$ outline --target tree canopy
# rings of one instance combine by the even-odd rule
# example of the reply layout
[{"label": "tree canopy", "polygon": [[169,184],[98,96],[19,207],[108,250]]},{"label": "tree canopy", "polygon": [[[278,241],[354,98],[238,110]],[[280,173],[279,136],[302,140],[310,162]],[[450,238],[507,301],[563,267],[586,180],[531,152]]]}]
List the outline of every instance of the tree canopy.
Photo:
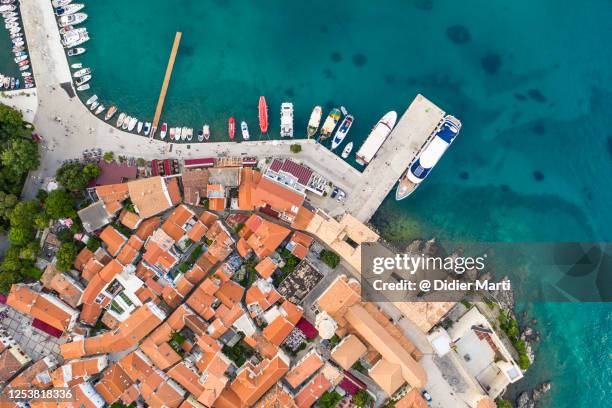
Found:
[{"label": "tree canopy", "polygon": [[38,147],[36,143],[30,140],[24,139],[13,139],[8,143],[6,148],[2,152],[0,158],[5,169],[16,175],[23,175],[28,172],[37,168],[40,162]]},{"label": "tree canopy", "polygon": [[57,261],[56,266],[58,270],[62,271],[66,271],[70,270],[77,255],[78,248],[74,242],[69,242],[61,245],[56,255],[56,259]]},{"label": "tree canopy", "polygon": [[94,164],[83,165],[82,163],[66,163],[56,171],[56,179],[62,186],[69,190],[81,190],[85,188],[90,180],[94,179],[100,174],[100,170],[98,166]]},{"label": "tree canopy", "polygon": [[47,197],[44,204],[45,214],[52,219],[59,219],[71,217],[76,217],[76,212],[75,212],[73,199],[67,191],[61,189],[57,189],[50,192]]}]

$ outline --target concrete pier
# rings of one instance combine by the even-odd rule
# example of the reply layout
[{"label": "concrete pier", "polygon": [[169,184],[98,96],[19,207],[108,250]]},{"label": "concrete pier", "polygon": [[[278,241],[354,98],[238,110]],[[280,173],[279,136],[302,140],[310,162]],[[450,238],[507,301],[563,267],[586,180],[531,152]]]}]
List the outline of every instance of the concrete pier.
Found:
[{"label": "concrete pier", "polygon": [[[84,150],[99,148],[119,155],[153,159],[175,158],[182,159],[225,156],[289,157],[310,167],[330,180],[346,192],[346,202],[342,204],[331,198],[313,197],[313,203],[334,217],[348,211],[364,223],[370,219],[407,167],[414,155],[444,115],[443,111],[419,94],[400,119],[396,127],[363,173],[355,169],[338,156],[313,140],[271,140],[234,143],[230,142],[211,142],[184,144],[174,144],[121,131],[90,112],[79,99],[68,94],[60,85],[72,81],[68,62],[62,46],[51,2],[35,0],[22,0],[20,4],[25,32],[29,46],[30,56],[37,85],[36,92],[38,100],[33,119],[36,130],[43,138],[41,144],[41,164],[38,170],[31,173],[22,193],[27,198],[33,197],[46,178],[54,176],[56,170],[65,159],[79,158]],[[290,153],[290,145],[298,143],[303,150],[297,154]],[[31,105],[21,107],[15,99],[15,104],[25,112],[32,109]],[[105,95],[98,95],[103,101]]]},{"label": "concrete pier", "polygon": [[161,89],[153,120],[152,124],[152,128],[150,134],[150,138],[153,138],[156,132],[161,116],[165,99],[169,85],[175,61],[178,51],[182,34],[181,32],[177,32],[175,36],[164,78]]}]

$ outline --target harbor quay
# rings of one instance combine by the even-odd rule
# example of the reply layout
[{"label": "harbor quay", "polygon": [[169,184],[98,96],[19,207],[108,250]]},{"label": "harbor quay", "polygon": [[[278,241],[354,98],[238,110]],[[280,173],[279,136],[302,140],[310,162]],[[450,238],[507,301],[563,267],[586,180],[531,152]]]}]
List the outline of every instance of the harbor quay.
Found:
[{"label": "harbor quay", "polygon": [[[306,165],[346,192],[346,200],[341,204],[331,199],[321,200],[317,197],[317,204],[334,216],[349,212],[363,223],[369,220],[403,174],[418,150],[425,142],[444,115],[443,111],[423,96],[418,94],[403,115],[374,158],[362,173],[313,139],[297,139],[235,142],[209,142],[185,144],[176,144],[148,138],[119,130],[96,116],[81,102],[73,88],[70,68],[62,46],[51,2],[31,0],[22,0],[21,7],[24,28],[30,47],[30,55],[37,85],[36,92],[38,105],[33,116],[33,123],[37,132],[43,137],[41,144],[41,166],[29,178],[23,191],[24,197],[33,197],[46,179],[53,177],[57,168],[66,160],[81,157],[84,150],[100,149],[124,156],[140,157],[146,160],[171,158],[186,159],[209,157],[255,157],[260,158],[287,157]],[[290,153],[290,146],[295,144],[301,145],[301,151],[296,154]]]}]

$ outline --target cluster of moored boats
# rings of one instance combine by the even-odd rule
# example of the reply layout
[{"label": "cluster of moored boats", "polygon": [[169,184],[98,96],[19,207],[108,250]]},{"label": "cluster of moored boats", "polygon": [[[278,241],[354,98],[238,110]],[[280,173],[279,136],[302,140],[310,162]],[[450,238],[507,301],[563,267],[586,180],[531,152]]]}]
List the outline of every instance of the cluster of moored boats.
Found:
[{"label": "cluster of moored boats", "polygon": [[9,33],[9,37],[12,43],[12,51],[14,55],[14,60],[17,65],[22,78],[0,74],[0,89],[8,90],[13,89],[19,89],[22,85],[25,89],[34,87],[34,79],[30,67],[30,63],[29,56],[27,52],[26,43],[22,27],[20,23],[20,17],[14,0],[0,0],[0,13],[4,19],[5,27]]},{"label": "cluster of moored boats", "polygon": [[[75,56],[83,54],[86,50],[84,47],[78,47],[90,39],[87,28],[76,26],[87,20],[88,16],[81,11],[86,5],[78,3],[72,3],[72,0],[52,0],[59,27],[62,45],[67,49],[67,56]],[[84,91],[90,89],[90,85],[88,83],[91,79],[91,69],[82,67],[82,64],[71,64],[71,68],[79,70],[72,74],[77,91]]]}]

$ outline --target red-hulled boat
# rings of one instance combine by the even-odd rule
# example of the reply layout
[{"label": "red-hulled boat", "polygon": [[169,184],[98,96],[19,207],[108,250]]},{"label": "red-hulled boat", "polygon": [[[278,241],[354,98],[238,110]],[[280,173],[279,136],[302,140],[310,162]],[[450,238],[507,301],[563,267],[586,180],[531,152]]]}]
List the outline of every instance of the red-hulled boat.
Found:
[{"label": "red-hulled boat", "polygon": [[230,117],[228,123],[228,129],[229,137],[232,141],[234,139],[235,133],[235,121],[234,117]]},{"label": "red-hulled boat", "polygon": [[262,133],[267,133],[268,127],[268,110],[266,100],[264,96],[260,96],[258,110],[259,108],[259,122],[260,128]]}]

